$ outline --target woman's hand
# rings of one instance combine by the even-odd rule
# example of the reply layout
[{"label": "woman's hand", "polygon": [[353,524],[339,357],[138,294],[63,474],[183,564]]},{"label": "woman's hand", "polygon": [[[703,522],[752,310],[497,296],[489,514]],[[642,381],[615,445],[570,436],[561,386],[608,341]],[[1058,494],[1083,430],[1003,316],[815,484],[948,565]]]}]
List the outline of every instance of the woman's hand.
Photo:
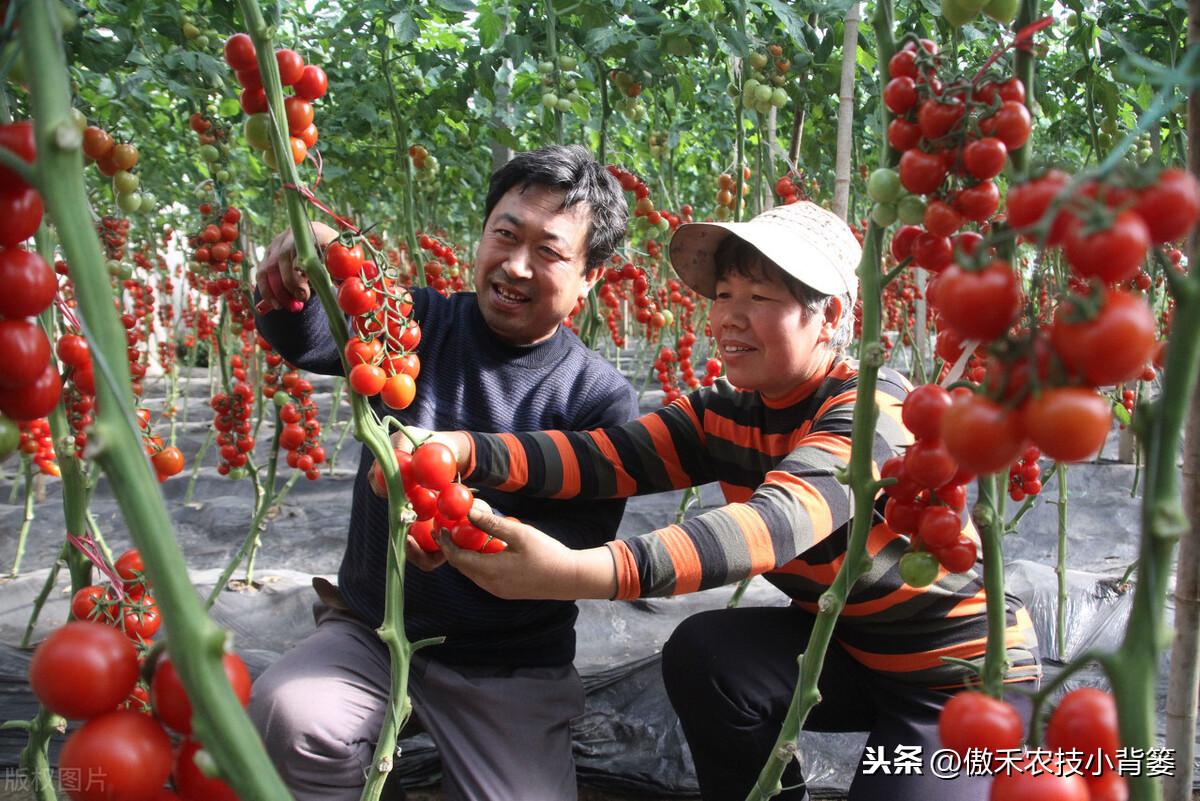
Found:
[{"label": "woman's hand", "polygon": [[[391,436],[392,447],[398,452],[411,453],[415,448],[414,443],[436,442],[446,446],[452,453],[457,465],[457,472],[462,473],[466,468],[470,453],[470,440],[464,432],[435,432],[412,426],[406,426],[404,431],[396,431]],[[373,462],[368,474],[369,485],[376,496],[383,498],[388,497],[381,470],[377,461]]]},{"label": "woman's hand", "polygon": [[616,588],[614,563],[608,549],[603,547],[577,551],[570,549],[541,531],[512,519],[495,515],[486,503],[476,500],[468,516],[471,523],[506,544],[505,551],[489,554],[466,551],[455,546],[447,533],[437,534],[437,541],[448,562],[486,591],[505,599],[537,599],[572,600],[584,598],[611,599]]}]

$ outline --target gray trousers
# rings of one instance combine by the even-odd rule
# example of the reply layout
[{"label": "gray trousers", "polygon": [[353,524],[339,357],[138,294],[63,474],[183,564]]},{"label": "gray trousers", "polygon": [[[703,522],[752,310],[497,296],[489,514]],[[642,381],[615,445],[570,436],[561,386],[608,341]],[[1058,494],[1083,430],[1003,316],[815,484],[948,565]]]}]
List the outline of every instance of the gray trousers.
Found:
[{"label": "gray trousers", "polygon": [[[449,666],[417,655],[412,662],[408,689],[417,723],[435,740],[443,763],[443,796],[449,801],[575,801],[577,793],[569,722],[583,712],[583,687],[573,665],[549,668],[489,668]],[[389,653],[374,631],[352,615],[319,602],[314,607],[317,630],[286,653],[254,682],[249,711],[271,758],[297,801],[358,801],[385,715],[389,686]]]}]

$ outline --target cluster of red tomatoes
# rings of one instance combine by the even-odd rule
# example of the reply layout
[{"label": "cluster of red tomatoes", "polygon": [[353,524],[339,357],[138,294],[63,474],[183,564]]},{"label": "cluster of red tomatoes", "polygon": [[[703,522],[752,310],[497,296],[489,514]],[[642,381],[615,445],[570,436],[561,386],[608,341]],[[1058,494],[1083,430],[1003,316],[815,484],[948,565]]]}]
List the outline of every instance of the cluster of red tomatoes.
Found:
[{"label": "cluster of red tomatoes", "polygon": [[76,620],[102,622],[121,630],[128,639],[140,645],[147,643],[160,628],[161,620],[150,584],[144,575],[144,565],[138,549],[130,549],[121,554],[114,563],[110,575],[111,583],[93,585],[81,588],[72,596],[71,607],[72,615]]},{"label": "cluster of red tomatoes", "polygon": [[429,153],[423,145],[416,144],[409,146],[409,153],[416,175],[417,182],[426,182],[432,179],[438,172],[439,164],[436,157]]},{"label": "cluster of red tomatoes", "polygon": [[789,172],[778,179],[773,187],[780,200],[780,205],[790,205],[808,199],[807,195],[801,187],[797,186],[793,179],[794,172]]},{"label": "cluster of red tomatoes", "polygon": [[[107,801],[118,798],[127,801],[237,801],[226,783],[207,777],[194,762],[200,746],[192,737],[192,707],[174,666],[165,655],[156,660],[148,689],[141,680],[143,665],[139,650],[150,633],[132,640],[131,625],[144,629],[149,612],[132,611],[149,597],[138,559],[136,578],[122,582],[125,599],[118,599],[113,588],[100,585],[80,589],[71,603],[76,620],[56,629],[37,647],[29,667],[31,689],[45,708],[68,719],[85,721],[66,739],[57,765],[61,774],[80,778],[66,789],[74,801]],[[224,672],[243,707],[249,702],[251,679],[241,658],[231,652],[223,657]],[[137,551],[129,551],[116,563],[118,574],[125,577]],[[165,726],[183,735],[175,748]],[[174,791],[164,788],[169,778],[173,779]],[[153,611],[154,629],[158,629],[158,616]]]},{"label": "cluster of red tomatoes", "polygon": [[[20,423],[15,425],[5,418],[0,418],[0,460],[8,455],[15,447],[32,458],[33,464],[41,473],[56,477],[60,475],[48,420],[44,418]],[[15,438],[12,432],[16,432]]]},{"label": "cluster of red tomatoes", "polygon": [[[721,173],[717,180],[717,185],[715,217],[719,220],[727,220],[732,216],[735,204],[736,181],[730,173]],[[748,166],[743,166],[743,173],[742,192],[743,198],[749,194],[749,181],[752,176],[752,172]]]},{"label": "cluster of red tomatoes", "polygon": [[[0,374],[0,415],[18,422],[46,417],[58,401],[61,391],[61,378],[51,362],[50,343],[43,328],[32,318],[44,311],[53,303],[57,290],[56,274],[38,254],[23,249],[18,246],[36,232],[43,212],[40,194],[12,170],[0,166],[0,285],[5,289],[0,295],[0,362],[5,368]],[[0,145],[31,164],[35,157],[32,123],[23,121],[0,126]]]},{"label": "cluster of red tomatoes", "polygon": [[463,269],[452,247],[423,232],[418,238],[418,247],[429,254],[438,261],[427,262],[423,267],[426,283],[435,290],[445,295],[462,290],[466,285],[463,276]]},{"label": "cluster of red tomatoes", "polygon": [[[314,123],[314,110],[311,103],[326,94],[328,83],[326,74],[321,67],[311,64],[306,65],[300,55],[289,49],[279,49],[275,53],[281,84],[292,87],[293,94],[285,98],[284,103],[292,157],[295,164],[301,164],[318,139],[318,130]],[[253,43],[248,34],[236,33],[227,40],[224,50],[226,62],[234,70],[243,90],[240,100],[243,111],[248,115],[245,130],[248,145],[263,152],[263,160],[275,170],[278,166],[270,135],[270,117],[268,113],[268,103]]]},{"label": "cluster of red tomatoes", "polygon": [[138,162],[140,154],[135,144],[129,143],[116,143],[110,133],[97,126],[89,126],[84,130],[83,141],[84,155],[95,162],[101,174],[112,179],[113,191],[120,209],[127,213],[136,212],[142,207],[143,197],[138,191],[140,180],[132,171]]},{"label": "cluster of red tomatoes", "polygon": [[[1023,801],[1036,798],[1046,801],[1122,801],[1128,797],[1127,780],[1117,771],[1119,740],[1116,705],[1111,693],[1087,687],[1071,691],[1063,697],[1051,715],[1046,729],[1042,757],[1032,752],[1023,752],[1023,725],[1019,714],[1011,704],[977,691],[963,691],[946,703],[939,718],[939,734],[942,744],[967,759],[970,752],[989,761],[994,776],[989,797],[990,801]],[[1005,754],[1018,755],[1016,762],[1001,765]]]},{"label": "cluster of red tomatoes", "polygon": [[928,384],[916,388],[906,397],[901,410],[903,422],[917,440],[902,455],[889,458],[880,468],[882,478],[896,478],[896,482],[885,487],[888,498],[884,513],[885,521],[892,531],[910,536],[910,551],[900,558],[900,574],[906,583],[918,587],[926,586],[939,578],[940,568],[953,573],[965,572],[973,567],[977,558],[977,537],[971,529],[964,530],[962,516],[966,501],[966,484],[975,478],[973,473],[959,464],[941,439],[941,419],[951,404],[950,393],[938,385]]},{"label": "cluster of red tomatoes", "polygon": [[254,391],[245,381],[236,381],[229,393],[218,393],[211,399],[210,404],[215,413],[213,425],[216,432],[220,458],[217,468],[218,474],[229,475],[233,470],[245,467],[254,445],[252,415]]},{"label": "cluster of red tomatoes", "polygon": [[[474,526],[466,519],[474,498],[465,485],[455,481],[458,469],[452,451],[441,443],[429,442],[420,445],[411,453],[395,450],[406,498],[417,519],[410,525],[408,533],[425,552],[438,552],[440,548],[434,538],[434,532],[447,530],[457,548],[485,553],[496,553],[505,549],[505,544]],[[380,495],[387,495],[387,488],[377,461],[368,472],[368,479],[373,489]]]},{"label": "cluster of red tomatoes", "polygon": [[1030,445],[1025,450],[1020,459],[1013,463],[1009,470],[1008,492],[1011,499],[1017,502],[1022,502],[1028,496],[1038,495],[1042,490],[1041,471],[1038,461],[1041,457],[1041,451],[1035,445]]},{"label": "cluster of red tomatoes", "polygon": [[286,461],[288,466],[302,471],[308,480],[316,480],[320,475],[320,466],[327,457],[320,443],[321,424],[317,419],[318,408],[312,399],[313,385],[293,370],[284,374],[281,381],[284,392],[274,392],[274,400],[279,409],[279,419],[282,424],[279,437],[279,445],[287,452]]},{"label": "cluster of red tomatoes", "polygon": [[612,176],[616,179],[624,191],[635,193],[634,219],[643,219],[648,226],[655,228],[660,232],[676,229],[683,220],[678,216],[668,211],[656,209],[650,197],[649,188],[639,177],[615,164],[611,164],[606,167]]},{"label": "cluster of red tomatoes", "polygon": [[373,259],[364,259],[361,244],[348,246],[339,241],[330,244],[325,253],[325,266],[337,289],[337,302],[342,311],[352,316],[352,324],[357,336],[350,337],[344,355],[349,369],[348,380],[353,391],[366,396],[381,395],[383,402],[391,408],[403,409],[410,405],[416,394],[415,380],[420,370],[420,362],[415,350],[422,337],[419,323],[409,318],[412,310],[411,296],[380,270]]},{"label": "cluster of red tomatoes", "polygon": [[198,233],[188,238],[188,243],[192,250],[193,269],[203,271],[208,277],[206,289],[210,296],[215,297],[238,290],[241,285],[230,265],[241,265],[244,255],[237,246],[241,213],[237,207],[228,207],[223,212],[215,213],[211,203],[202,203],[198,208],[204,222]]}]

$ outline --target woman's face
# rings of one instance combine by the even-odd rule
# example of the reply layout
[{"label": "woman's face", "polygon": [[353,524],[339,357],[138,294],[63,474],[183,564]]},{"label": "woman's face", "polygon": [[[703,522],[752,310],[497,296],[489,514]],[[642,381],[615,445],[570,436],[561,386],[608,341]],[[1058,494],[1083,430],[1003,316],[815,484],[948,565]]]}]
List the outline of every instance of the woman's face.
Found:
[{"label": "woman's face", "polygon": [[824,313],[810,314],[801,302],[795,298],[773,270],[755,271],[750,276],[729,272],[716,283],[716,295],[709,314],[710,327],[725,365],[727,378],[734,385],[745,390],[756,390],[768,398],[782,396],[810,378],[824,366],[830,353],[828,343],[840,318],[842,303],[837,297],[831,299]]}]

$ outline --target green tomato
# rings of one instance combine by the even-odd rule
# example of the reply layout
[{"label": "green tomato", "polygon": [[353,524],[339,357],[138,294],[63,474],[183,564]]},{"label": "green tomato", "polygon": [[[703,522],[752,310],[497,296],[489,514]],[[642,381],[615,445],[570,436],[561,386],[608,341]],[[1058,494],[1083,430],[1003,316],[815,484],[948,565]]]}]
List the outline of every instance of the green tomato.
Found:
[{"label": "green tomato", "polygon": [[977,18],[981,10],[981,5],[971,0],[941,0],[941,14],[953,27],[961,27]]},{"label": "green tomato", "polygon": [[277,391],[272,399],[276,407],[281,408],[294,400],[287,392],[281,391]]},{"label": "green tomato", "polygon": [[210,164],[216,162],[220,157],[220,152],[215,146],[208,144],[200,147],[199,153],[202,160]]},{"label": "green tomato", "polygon": [[788,94],[784,89],[777,87],[772,90],[772,94],[770,104],[776,108],[782,108],[788,102]]},{"label": "green tomato", "polygon": [[20,437],[20,432],[17,424],[2,414],[0,414],[0,460],[2,460],[18,448]]},{"label": "green tomato", "polygon": [[215,174],[216,179],[222,183],[227,183],[231,180],[231,176],[230,171],[223,169],[217,171],[216,176]]},{"label": "green tomato", "polygon": [[754,51],[750,53],[748,60],[751,67],[755,69],[762,69],[768,62],[768,56],[760,51]]},{"label": "green tomato", "polygon": [[197,49],[207,49],[210,41],[207,35],[202,34],[194,38],[193,42]]},{"label": "green tomato", "polygon": [[264,151],[271,147],[270,132],[270,119],[268,114],[262,113],[249,116],[244,125],[244,133],[248,145],[257,150]]},{"label": "green tomato", "polygon": [[559,97],[556,103],[556,110],[560,112],[567,112],[571,111],[572,103],[569,97]]},{"label": "green tomato", "polygon": [[667,39],[666,44],[667,51],[672,55],[678,57],[687,57],[692,55],[694,51],[691,41],[687,38],[682,36],[672,36]]},{"label": "green tomato", "polygon": [[129,194],[137,191],[141,180],[136,175],[124,170],[116,172],[113,176],[113,188],[115,193],[119,195]]},{"label": "green tomato", "polygon": [[868,179],[867,192],[871,199],[880,203],[892,203],[896,201],[900,194],[901,187],[899,175],[894,169],[882,167],[873,171]]},{"label": "green tomato", "polygon": [[558,65],[560,69],[565,71],[574,70],[578,63],[575,57],[568,55],[560,55],[558,58]]},{"label": "green tomato", "polygon": [[926,205],[925,201],[919,196],[910,194],[901,197],[897,204],[898,217],[901,223],[908,225],[918,225],[923,223]]},{"label": "green tomato", "polygon": [[567,98],[571,104],[582,103],[584,100],[583,96],[578,92],[576,91],[572,91],[568,94]]},{"label": "green tomato", "polygon": [[878,225],[885,228],[890,226],[897,220],[897,212],[896,205],[891,203],[877,203],[873,205],[870,213],[873,221]]},{"label": "green tomato", "polygon": [[128,213],[132,213],[138,211],[142,204],[142,196],[135,192],[131,193],[118,195],[117,202],[122,211]]},{"label": "green tomato", "polygon": [[201,31],[197,26],[190,22],[185,22],[182,27],[182,32],[186,39],[193,40],[200,36],[201,36]]},{"label": "green tomato", "polygon": [[228,477],[231,480],[240,480],[246,478],[248,474],[248,469],[241,467],[229,470]]},{"label": "green tomato", "polygon": [[548,109],[552,109],[556,107],[558,102],[558,96],[549,92],[542,95],[542,100],[541,98],[542,105]]},{"label": "green tomato", "polygon": [[989,17],[1002,24],[1007,25],[1013,21],[1019,9],[1020,0],[990,0],[983,8],[983,12]]},{"label": "green tomato", "polygon": [[758,103],[770,103],[773,95],[773,91],[771,87],[763,84],[758,84],[755,90],[755,98]]},{"label": "green tomato", "polygon": [[127,279],[132,276],[132,268],[115,259],[111,259],[106,262],[107,269],[110,275],[122,280]]},{"label": "green tomato", "polygon": [[730,82],[727,86],[727,93],[730,98],[736,98],[740,95],[740,90],[736,83]]},{"label": "green tomato", "polygon": [[554,62],[546,61],[538,63],[537,69],[540,74],[545,75],[552,74],[555,70]]},{"label": "green tomato", "polygon": [[899,563],[899,573],[902,580],[911,586],[918,588],[930,585],[937,577],[939,570],[939,562],[933,554],[927,551],[910,551],[902,556]]}]

